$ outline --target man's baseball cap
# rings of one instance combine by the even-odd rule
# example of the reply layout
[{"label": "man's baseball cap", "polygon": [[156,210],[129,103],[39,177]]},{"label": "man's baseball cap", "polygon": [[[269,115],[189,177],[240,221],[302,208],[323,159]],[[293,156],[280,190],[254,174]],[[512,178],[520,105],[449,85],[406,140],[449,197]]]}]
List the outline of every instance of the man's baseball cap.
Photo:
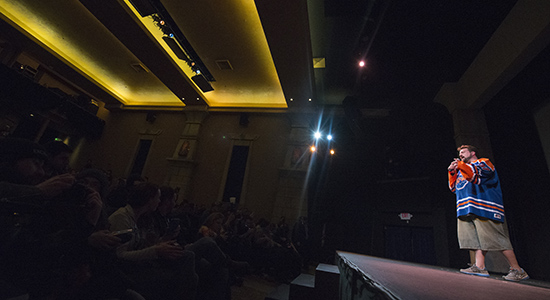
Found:
[{"label": "man's baseball cap", "polygon": [[18,160],[28,158],[37,158],[45,160],[48,158],[48,154],[44,147],[32,141],[26,139],[18,138],[0,138],[0,161]]}]

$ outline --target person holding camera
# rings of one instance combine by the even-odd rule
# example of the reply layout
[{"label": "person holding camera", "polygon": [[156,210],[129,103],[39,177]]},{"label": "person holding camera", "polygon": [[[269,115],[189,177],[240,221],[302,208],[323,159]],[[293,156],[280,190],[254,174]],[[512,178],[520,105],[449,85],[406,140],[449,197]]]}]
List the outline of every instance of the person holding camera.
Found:
[{"label": "person holding camera", "polygon": [[[90,248],[90,253],[91,259],[90,268],[91,278],[87,284],[78,295],[78,299],[110,299],[143,300],[144,298],[135,291],[135,283],[118,268],[116,261],[116,256],[115,252],[116,248],[128,241],[132,237],[132,232],[110,232],[106,212],[104,207],[103,211],[95,227],[95,231],[86,239]],[[102,198],[107,194],[109,187],[109,181],[106,173],[100,170],[91,168],[85,169],[76,174],[77,183],[98,192]]]},{"label": "person holding camera", "polygon": [[133,229],[133,238],[128,242],[123,244],[115,250],[121,264],[121,268],[131,279],[135,281],[138,288],[138,292],[148,299],[195,299],[198,279],[195,269],[195,256],[193,252],[187,251],[174,240],[161,240],[150,246],[145,234],[145,229],[139,228],[140,219],[147,215],[152,214],[160,203],[160,191],[157,185],[150,183],[140,183],[131,189],[126,206],[120,208],[109,217],[110,231]]},{"label": "person holding camera", "polygon": [[[0,264],[2,268],[0,272],[0,280],[17,290],[26,292],[32,297],[47,297],[55,294],[64,296],[68,298],[79,290],[89,279],[86,251],[87,245],[87,237],[92,233],[101,213],[102,203],[98,193],[90,189],[83,189],[84,193],[74,193],[82,190],[75,186],[75,177],[69,174],[58,175],[44,181],[43,165],[48,156],[44,148],[38,144],[25,139],[3,138],[0,142],[0,218]],[[77,194],[81,198],[72,198]]]}]

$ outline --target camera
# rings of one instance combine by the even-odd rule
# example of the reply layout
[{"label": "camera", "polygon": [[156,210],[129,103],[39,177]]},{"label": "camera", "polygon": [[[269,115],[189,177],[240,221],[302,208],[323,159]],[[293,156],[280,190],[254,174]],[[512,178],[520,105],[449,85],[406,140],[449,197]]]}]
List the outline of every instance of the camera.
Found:
[{"label": "camera", "polygon": [[64,190],[61,194],[61,195],[57,197],[57,200],[61,202],[65,202],[72,203],[78,205],[82,205],[85,203],[87,195],[88,195],[88,188],[84,185],[80,183],[77,182],[68,189]]},{"label": "camera", "polygon": [[133,236],[133,229],[125,229],[127,230],[122,230],[113,232],[112,234],[120,238],[122,243],[125,243],[131,240]]},{"label": "camera", "polygon": [[168,223],[168,231],[172,231],[171,232],[175,231],[180,224],[180,219],[178,218],[171,218]]}]

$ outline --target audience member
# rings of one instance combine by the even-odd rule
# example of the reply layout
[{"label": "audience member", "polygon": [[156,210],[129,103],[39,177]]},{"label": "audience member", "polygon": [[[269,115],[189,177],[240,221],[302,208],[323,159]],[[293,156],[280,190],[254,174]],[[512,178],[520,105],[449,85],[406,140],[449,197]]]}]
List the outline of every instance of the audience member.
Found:
[{"label": "audience member", "polygon": [[119,184],[107,195],[106,200],[106,209],[109,215],[113,213],[118,209],[127,205],[130,189],[136,185],[147,181],[138,174],[130,174],[126,180],[119,181]]},{"label": "audience member", "polygon": [[44,148],[45,148],[48,154],[48,158],[44,164],[44,170],[47,178],[51,178],[51,177],[69,172],[69,162],[71,155],[74,151],[70,147],[61,141],[54,140],[44,144]]},{"label": "audience member", "polygon": [[121,266],[124,272],[137,284],[139,293],[144,295],[148,299],[195,299],[198,280],[198,276],[195,271],[195,257],[193,252],[185,250],[175,240],[161,241],[149,247],[145,234],[138,226],[140,218],[155,211],[160,201],[160,191],[157,185],[150,183],[141,183],[133,187],[128,198],[128,204],[115,212],[109,217],[110,231],[133,230],[133,238],[128,242],[123,244],[116,249],[117,256],[122,262]]},{"label": "audience member", "polygon": [[240,237],[247,240],[251,250],[249,255],[252,266],[261,270],[281,282],[289,282],[300,274],[300,257],[293,249],[284,247],[273,240],[273,235],[270,229],[270,222],[262,217],[258,222],[255,228],[250,230]]},{"label": "audience member", "polygon": [[[32,298],[81,299],[124,299],[143,300],[141,294],[148,299],[203,299],[208,300],[231,299],[230,284],[239,283],[238,277],[250,271],[251,267],[281,282],[288,282],[299,274],[298,256],[289,241],[289,229],[283,217],[275,225],[262,218],[256,226],[251,211],[230,203],[215,203],[208,209],[185,201],[175,210],[176,191],[168,187],[161,188],[134,174],[109,194],[110,182],[105,172],[87,167],[74,176],[67,172],[71,148],[60,142],[52,142],[42,146],[27,140],[5,138],[0,140],[0,266],[0,298],[22,296],[26,293]],[[129,242],[112,233],[129,229],[132,233]],[[102,200],[108,198],[112,214]],[[299,236],[293,233],[293,240]]]},{"label": "audience member", "polygon": [[6,138],[0,140],[0,196],[3,200],[1,204],[0,263],[1,267],[0,276],[2,281],[37,298],[54,296],[60,299],[72,298],[89,279],[87,249],[87,238],[92,232],[101,212],[101,200],[99,194],[92,190],[74,188],[74,177],[69,174],[62,174],[43,181],[45,174],[43,166],[48,154],[43,147],[33,142],[21,139]]},{"label": "audience member", "polygon": [[298,220],[295,224],[293,228],[292,237],[292,242],[302,259],[302,267],[307,268],[310,262],[311,254],[311,241],[308,223],[307,216],[300,216]]},{"label": "audience member", "polygon": [[[100,217],[96,225],[95,230],[87,239],[90,246],[90,269],[91,277],[89,281],[78,295],[78,299],[111,299],[115,297],[118,299],[131,300],[129,299],[138,300],[144,298],[130,288],[135,288],[135,283],[128,277],[117,267],[115,249],[122,244],[121,238],[113,234],[108,230],[109,226],[105,209],[103,209],[103,213]],[[100,170],[90,168],[83,170],[76,175],[77,183],[97,191],[103,197],[107,194],[109,186],[109,181],[106,173]]]},{"label": "audience member", "polygon": [[209,215],[205,220],[203,224],[199,229],[199,236],[206,237],[210,237],[216,239],[222,235],[223,226],[225,217],[224,213],[218,212],[214,212]]},{"label": "audience member", "polygon": [[161,187],[161,200],[155,213],[150,216],[144,226],[148,227],[147,233],[154,238],[146,238],[150,241],[176,239],[180,244],[185,245],[183,249],[191,251],[195,254],[195,263],[197,272],[199,276],[199,281],[198,298],[207,300],[230,299],[231,295],[229,281],[229,276],[230,272],[235,271],[247,270],[248,264],[231,260],[220,248],[212,237],[202,237],[191,243],[187,243],[184,239],[180,238],[180,218],[168,218],[175,205],[176,195],[174,189],[167,187]]}]

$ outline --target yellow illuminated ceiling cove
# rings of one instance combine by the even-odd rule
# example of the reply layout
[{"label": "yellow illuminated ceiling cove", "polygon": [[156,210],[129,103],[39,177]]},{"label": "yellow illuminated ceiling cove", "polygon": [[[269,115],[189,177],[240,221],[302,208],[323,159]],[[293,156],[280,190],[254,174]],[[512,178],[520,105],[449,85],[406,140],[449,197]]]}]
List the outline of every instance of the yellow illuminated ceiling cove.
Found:
[{"label": "yellow illuminated ceiling cove", "polygon": [[133,74],[130,65],[140,61],[119,41],[92,15],[77,1],[54,1],[56,2],[27,0],[7,1],[0,1],[0,10],[3,18],[50,52],[108,92],[123,104],[128,105],[183,106],[180,100],[157,78],[152,73]]},{"label": "yellow illuminated ceiling cove", "polygon": [[[205,1],[187,1],[183,6],[181,0],[163,0],[163,4],[208,69],[217,81],[211,83],[215,90],[204,94],[204,98],[210,107],[247,107],[270,108],[286,108],[287,106],[279,79],[254,1],[246,0],[219,1],[215,2]],[[162,34],[159,28],[154,25],[151,17],[139,18],[151,33],[188,76],[192,76],[191,71],[185,63],[177,58],[162,40]],[[216,60],[229,60],[234,70],[220,70],[216,64]]]},{"label": "yellow illuminated ceiling cove", "polygon": [[[209,106],[214,107],[287,108],[287,106],[277,73],[254,1],[240,0],[218,2],[214,5],[208,1],[190,1],[185,6],[178,0],[164,0],[163,4],[216,80],[212,85],[215,90],[202,95]],[[129,66],[141,62],[77,0],[55,1],[17,0],[0,0],[0,9],[1,17],[60,59],[109,93],[124,105],[131,106],[183,107],[181,100],[174,94],[151,72],[137,72]],[[162,32],[154,24],[151,17],[142,18],[128,1],[124,0],[125,5],[143,25],[149,33],[179,67],[187,80],[186,84],[194,86],[195,90],[202,94],[190,79],[193,73],[184,61],[178,59],[162,39]],[[229,60],[234,70],[220,70],[216,64],[216,60]]]}]

